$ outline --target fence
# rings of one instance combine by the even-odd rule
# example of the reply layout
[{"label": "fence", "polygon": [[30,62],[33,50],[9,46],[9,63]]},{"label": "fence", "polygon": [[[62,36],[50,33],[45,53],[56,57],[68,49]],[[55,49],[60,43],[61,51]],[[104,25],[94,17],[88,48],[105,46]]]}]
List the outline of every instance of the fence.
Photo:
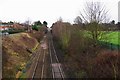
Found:
[{"label": "fence", "polygon": [[113,50],[120,50],[120,45],[115,44],[107,42],[101,41],[97,42],[101,45],[101,47],[107,48]]}]

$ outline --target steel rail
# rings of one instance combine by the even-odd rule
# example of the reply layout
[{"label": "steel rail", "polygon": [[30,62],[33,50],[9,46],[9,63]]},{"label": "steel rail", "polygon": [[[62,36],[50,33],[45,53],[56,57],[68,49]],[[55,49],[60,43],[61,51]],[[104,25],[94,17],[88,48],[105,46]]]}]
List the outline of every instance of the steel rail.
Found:
[{"label": "steel rail", "polygon": [[[53,44],[52,36],[50,36],[50,40],[51,46],[53,49],[53,50],[57,63],[60,63],[56,53],[56,51]],[[61,78],[65,79],[63,78],[65,78],[64,73],[61,68],[61,66],[57,64],[60,72]],[[51,72],[53,73],[55,71]],[[56,73],[54,73],[54,74],[55,74]]]},{"label": "steel rail", "polygon": [[55,78],[54,76],[55,76],[52,66],[53,61],[52,60],[51,49],[50,44],[50,40],[48,44],[49,45],[49,49],[50,55],[51,64],[52,72],[52,77]]},{"label": "steel rail", "polygon": [[41,55],[40,53],[43,51],[41,50],[38,56],[36,64],[33,72],[31,80],[33,80],[36,72],[39,61],[39,59]]},{"label": "steel rail", "polygon": [[44,68],[45,56],[45,51],[43,49],[43,54],[44,54],[43,58],[43,62],[42,69],[41,80],[42,80],[42,79],[44,75]]}]

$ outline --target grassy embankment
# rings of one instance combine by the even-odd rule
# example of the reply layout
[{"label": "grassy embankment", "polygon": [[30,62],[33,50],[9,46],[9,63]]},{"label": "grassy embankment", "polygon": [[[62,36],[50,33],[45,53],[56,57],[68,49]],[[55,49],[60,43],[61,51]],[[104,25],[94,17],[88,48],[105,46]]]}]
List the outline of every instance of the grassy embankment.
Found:
[{"label": "grassy embankment", "polygon": [[[24,78],[26,74],[22,72],[26,70],[26,66],[32,54],[36,49],[39,44],[38,40],[34,37],[34,35],[31,36],[32,32],[31,34],[25,33],[18,33],[20,34],[15,34],[5,37],[4,36],[2,40],[3,44],[2,46],[3,48],[3,78],[16,78],[14,77],[18,78],[19,77]],[[41,36],[39,33],[39,37]]]}]

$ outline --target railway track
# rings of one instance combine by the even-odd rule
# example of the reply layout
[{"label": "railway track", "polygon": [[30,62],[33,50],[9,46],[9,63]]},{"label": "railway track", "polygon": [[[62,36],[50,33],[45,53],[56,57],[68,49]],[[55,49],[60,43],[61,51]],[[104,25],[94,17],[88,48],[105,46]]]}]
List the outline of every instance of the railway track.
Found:
[{"label": "railway track", "polygon": [[45,64],[45,60],[46,52],[42,47],[37,57],[36,63],[34,67],[34,70],[33,71],[31,80],[35,80],[38,79],[42,80],[44,77]]},{"label": "railway track", "polygon": [[60,63],[56,53],[56,51],[54,47],[52,37],[50,33],[49,38],[49,51],[51,63],[52,73],[52,78],[54,79],[59,78],[64,79],[65,77],[65,76]]},{"label": "railway track", "polygon": [[[59,78],[64,80],[65,76],[60,63],[56,53],[56,51],[53,44],[52,36],[49,32],[48,37],[48,54],[47,54],[45,49],[41,47],[40,52],[39,51],[35,57],[36,57],[36,58],[34,62],[33,61],[34,64],[31,80],[36,80],[37,79],[41,80],[46,78],[50,78],[55,79]],[[50,55],[48,57],[50,58],[48,60],[50,61],[47,61],[47,57],[45,56]]]},{"label": "railway track", "polygon": [[36,64],[35,65],[34,72],[33,70],[32,80],[34,79],[36,71],[38,66],[38,62],[40,57],[40,53],[39,53]]}]

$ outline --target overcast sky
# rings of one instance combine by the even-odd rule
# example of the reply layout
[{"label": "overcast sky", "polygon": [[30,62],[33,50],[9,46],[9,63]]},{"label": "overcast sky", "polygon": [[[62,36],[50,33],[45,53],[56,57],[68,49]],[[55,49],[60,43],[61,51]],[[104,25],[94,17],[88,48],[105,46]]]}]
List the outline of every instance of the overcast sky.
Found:
[{"label": "overcast sky", "polygon": [[92,1],[96,1],[103,2],[107,9],[108,11],[109,9],[109,18],[110,16],[111,20],[115,20],[117,23],[118,19],[118,1],[120,0],[0,0],[0,20],[5,21],[12,21],[23,22],[29,19],[30,20],[33,22],[34,21],[40,20],[42,23],[44,20],[48,22],[49,25],[48,26],[50,27],[54,21],[55,22],[60,18],[58,17],[62,17],[63,19],[63,21],[65,21],[73,23],[74,20],[76,16],[78,16],[83,7],[84,7],[85,3],[85,2]]}]

